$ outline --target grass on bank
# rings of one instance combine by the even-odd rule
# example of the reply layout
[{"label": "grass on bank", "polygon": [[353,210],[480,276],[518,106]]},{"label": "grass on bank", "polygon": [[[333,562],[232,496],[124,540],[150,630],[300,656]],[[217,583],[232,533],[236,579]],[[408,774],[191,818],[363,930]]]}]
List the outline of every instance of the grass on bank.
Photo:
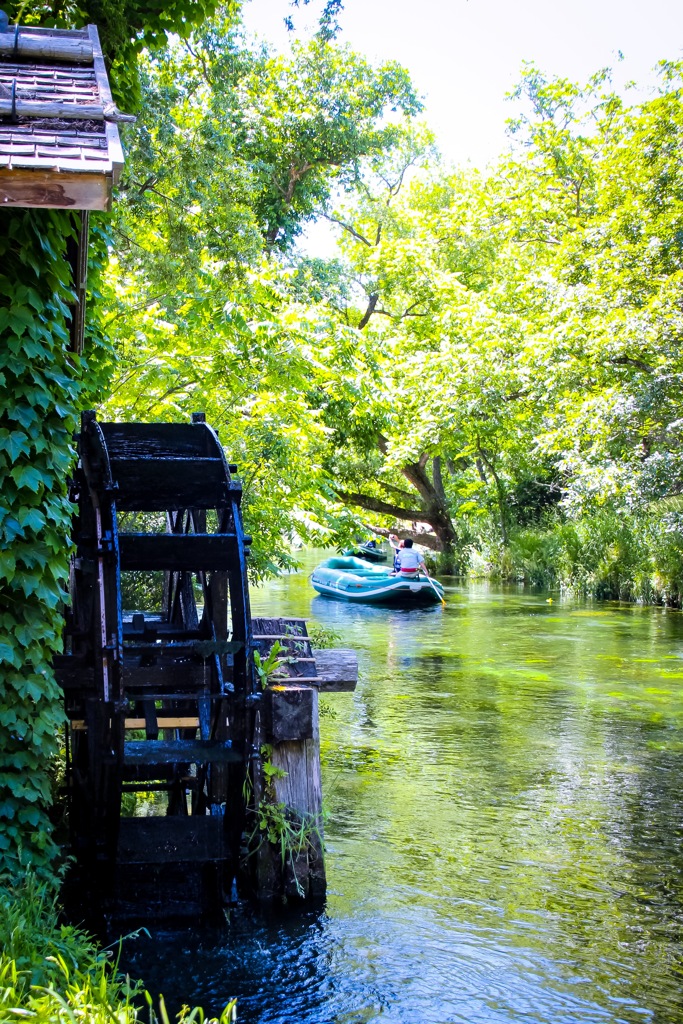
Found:
[{"label": "grass on bank", "polygon": [[[120,974],[115,951],[100,949],[89,935],[81,929],[61,922],[56,894],[50,887],[28,875],[22,884],[4,885],[0,893],[0,1023],[26,1020],[40,1024],[161,1024],[170,1024],[162,997],[156,1006],[142,984]],[[206,1019],[201,1009],[185,1006],[176,1019],[187,1024],[202,1024]],[[211,1024],[229,1024],[236,1020],[235,1001],[228,1004],[219,1018],[213,1018]]]}]

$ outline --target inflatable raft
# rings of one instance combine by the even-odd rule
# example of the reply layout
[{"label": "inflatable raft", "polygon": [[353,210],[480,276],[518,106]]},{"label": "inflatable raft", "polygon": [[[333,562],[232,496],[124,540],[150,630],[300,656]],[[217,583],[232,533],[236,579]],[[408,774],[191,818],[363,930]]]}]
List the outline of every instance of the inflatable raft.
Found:
[{"label": "inflatable raft", "polygon": [[375,566],[351,556],[338,556],[327,559],[318,566],[311,575],[311,582],[315,590],[322,595],[352,602],[373,603],[427,604],[440,602],[443,598],[443,588],[440,583],[421,574],[410,578],[392,574],[388,567]]},{"label": "inflatable raft", "polygon": [[356,548],[347,550],[343,552],[344,556],[351,557],[361,558],[373,563],[388,562],[388,554],[380,548],[371,548],[366,545],[361,545]]}]

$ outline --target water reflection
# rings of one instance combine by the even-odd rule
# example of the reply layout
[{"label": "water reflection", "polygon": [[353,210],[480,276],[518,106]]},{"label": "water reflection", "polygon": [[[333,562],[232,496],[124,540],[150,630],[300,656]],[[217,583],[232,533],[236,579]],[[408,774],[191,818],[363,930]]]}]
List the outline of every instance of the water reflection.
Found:
[{"label": "water reflection", "polygon": [[314,596],[306,577],[316,558],[299,575],[284,578],[254,594],[255,614],[311,616],[342,634],[344,644],[358,649],[362,677],[356,692],[324,698],[331,712],[322,719],[325,794],[331,816],[327,828],[329,896],[323,916],[269,922],[243,910],[226,936],[158,936],[142,942],[129,965],[169,998],[199,1001],[213,1011],[237,994],[241,1022],[300,1022],[346,1024],[377,1020],[454,1024],[458,1022],[682,1022],[679,950],[683,925],[680,773],[683,748],[683,618],[666,610],[562,602],[514,588],[448,586],[447,604],[411,611],[349,605]]}]

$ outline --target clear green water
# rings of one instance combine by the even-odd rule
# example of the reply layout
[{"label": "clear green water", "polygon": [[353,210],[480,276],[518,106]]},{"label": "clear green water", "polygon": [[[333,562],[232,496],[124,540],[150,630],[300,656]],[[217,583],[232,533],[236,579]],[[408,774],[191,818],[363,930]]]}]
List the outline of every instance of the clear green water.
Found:
[{"label": "clear green water", "polygon": [[269,922],[245,912],[226,935],[159,935],[142,942],[127,965],[173,1001],[182,995],[215,1011],[231,996],[239,997],[239,1021],[350,1024],[372,1021],[430,1024],[533,1022],[572,1024],[576,1022],[683,1022],[683,795],[683,615],[661,609],[547,600],[548,595],[485,585],[447,585],[447,606],[408,611],[345,604],[313,595],[306,576],[321,554],[309,552],[303,573],[278,580],[252,594],[254,614],[308,616],[342,633],[344,645],[358,649],[362,677],[355,694],[328,694],[322,723],[329,895],[324,914]]}]

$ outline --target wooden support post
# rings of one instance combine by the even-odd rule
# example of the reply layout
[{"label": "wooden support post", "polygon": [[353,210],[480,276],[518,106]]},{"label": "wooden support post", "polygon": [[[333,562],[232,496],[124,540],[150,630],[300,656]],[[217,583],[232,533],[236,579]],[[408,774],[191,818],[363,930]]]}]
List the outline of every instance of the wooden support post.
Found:
[{"label": "wooden support post", "polygon": [[253,623],[255,637],[264,658],[277,640],[284,647],[283,655],[292,659],[283,663],[265,691],[263,706],[263,740],[270,751],[268,762],[281,773],[263,775],[259,794],[261,813],[272,818],[275,832],[280,827],[284,836],[284,844],[261,842],[256,854],[256,885],[258,898],[264,901],[321,898],[325,891],[325,884],[317,679],[315,675],[315,663],[303,619],[255,619]]},{"label": "wooden support post", "polygon": [[324,896],[326,885],[323,852],[322,792],[318,716],[318,695],[316,687],[278,685],[266,691],[265,717],[269,724],[264,737],[270,749],[270,765],[282,772],[281,777],[273,777],[262,789],[261,800],[272,807],[274,827],[284,829],[284,843],[278,844],[262,841],[256,853],[256,884],[258,898],[264,902],[293,899],[315,899]]},{"label": "wooden support post", "polygon": [[[318,691],[312,687],[308,691],[310,695],[310,715],[311,733],[310,737],[273,743],[272,764],[286,774],[274,780],[275,798],[293,812],[299,820],[303,841],[299,850],[294,849],[285,861],[282,882],[285,896],[291,898],[314,898],[324,896],[326,885],[323,848],[322,783],[321,779],[318,698]],[[302,721],[302,732],[308,732],[308,721]]]},{"label": "wooden support post", "polygon": [[[228,575],[224,572],[212,572],[208,578],[208,588],[210,599],[212,623],[217,642],[228,641]],[[209,804],[214,813],[218,813],[222,803],[226,802],[230,787],[230,769],[223,766],[215,766],[209,778],[208,795]],[[211,724],[217,739],[227,740],[229,736],[229,729],[223,701],[219,701],[214,713],[216,717]],[[229,678],[228,673],[227,659],[225,655],[220,655],[224,679]]]}]

